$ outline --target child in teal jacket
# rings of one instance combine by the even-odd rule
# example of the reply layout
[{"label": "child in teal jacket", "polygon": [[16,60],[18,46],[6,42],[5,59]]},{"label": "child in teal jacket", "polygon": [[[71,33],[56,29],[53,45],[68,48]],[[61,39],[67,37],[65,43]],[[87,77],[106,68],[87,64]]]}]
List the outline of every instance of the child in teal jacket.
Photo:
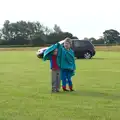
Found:
[{"label": "child in teal jacket", "polygon": [[72,43],[70,38],[66,38],[64,44],[64,46],[63,46],[59,44],[58,45],[58,52],[57,59],[57,63],[61,71],[62,86],[63,90],[64,91],[68,91],[66,88],[66,82],[68,82],[69,87],[70,91],[73,91],[73,87],[72,80],[71,81],[73,74],[74,76],[74,74],[76,67],[75,62],[75,58],[73,50],[71,48]]}]

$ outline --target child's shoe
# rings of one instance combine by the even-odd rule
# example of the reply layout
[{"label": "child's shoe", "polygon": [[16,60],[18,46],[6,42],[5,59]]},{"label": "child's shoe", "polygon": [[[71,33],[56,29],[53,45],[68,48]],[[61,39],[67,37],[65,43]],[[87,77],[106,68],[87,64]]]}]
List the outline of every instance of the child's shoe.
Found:
[{"label": "child's shoe", "polygon": [[76,91],[72,89],[69,91],[73,92],[71,91]]},{"label": "child's shoe", "polygon": [[50,91],[53,93],[54,93],[58,92],[55,90]]},{"label": "child's shoe", "polygon": [[70,91],[65,88],[67,87],[63,87],[63,91]]},{"label": "child's shoe", "polygon": [[69,88],[71,92],[74,91],[72,87],[73,86],[69,86]]},{"label": "child's shoe", "polygon": [[61,92],[58,90],[56,90],[56,92]]}]

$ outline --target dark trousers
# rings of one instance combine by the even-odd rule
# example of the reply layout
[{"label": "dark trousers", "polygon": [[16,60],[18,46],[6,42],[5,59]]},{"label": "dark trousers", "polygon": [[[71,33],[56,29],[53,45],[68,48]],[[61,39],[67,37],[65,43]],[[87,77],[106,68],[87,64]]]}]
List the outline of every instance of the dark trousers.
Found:
[{"label": "dark trousers", "polygon": [[60,89],[60,70],[52,70],[52,91],[55,91]]}]

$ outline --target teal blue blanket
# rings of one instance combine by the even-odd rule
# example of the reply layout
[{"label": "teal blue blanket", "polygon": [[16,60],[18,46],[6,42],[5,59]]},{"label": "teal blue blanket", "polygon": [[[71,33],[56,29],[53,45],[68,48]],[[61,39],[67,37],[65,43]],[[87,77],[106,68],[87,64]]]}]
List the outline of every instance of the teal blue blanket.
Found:
[{"label": "teal blue blanket", "polygon": [[72,77],[74,74],[75,68],[76,70],[75,62],[74,53],[72,49],[68,50],[66,50],[63,46],[58,43],[56,44],[55,44],[49,47],[44,53],[43,59],[44,61],[48,59],[49,59],[50,54],[57,48],[58,49],[57,62],[58,65],[61,70],[64,69],[68,69],[73,71],[71,74]]},{"label": "teal blue blanket", "polygon": [[74,53],[72,49],[68,50],[65,49],[62,45],[58,44],[58,49],[57,62],[58,66],[62,69],[69,69],[74,71],[76,69],[75,64],[75,60]]},{"label": "teal blue blanket", "polygon": [[58,45],[59,44],[55,44],[51,46],[46,50],[45,51],[43,57],[44,62],[45,61],[48,60],[52,52],[56,49],[57,49]]}]

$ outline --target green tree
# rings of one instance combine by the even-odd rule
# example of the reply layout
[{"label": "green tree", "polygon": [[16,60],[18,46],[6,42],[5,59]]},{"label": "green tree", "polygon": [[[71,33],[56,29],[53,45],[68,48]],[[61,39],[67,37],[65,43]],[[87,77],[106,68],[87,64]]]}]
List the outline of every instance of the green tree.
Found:
[{"label": "green tree", "polygon": [[53,44],[62,40],[66,38],[66,37],[73,38],[73,35],[71,33],[67,32],[62,32],[58,33],[54,32],[55,33],[51,33],[51,34],[47,36],[48,40],[47,43],[52,44]]},{"label": "green tree", "polygon": [[10,21],[9,20],[5,20],[4,24],[3,25],[2,33],[5,40],[9,40],[10,39],[9,28]]},{"label": "green tree", "polygon": [[53,30],[54,28],[55,33],[61,33],[62,31],[60,27],[56,24],[55,23]]},{"label": "green tree", "polygon": [[74,36],[73,35],[72,39],[78,39],[78,37]]},{"label": "green tree", "polygon": [[85,37],[84,40],[89,40],[89,38]]},{"label": "green tree", "polygon": [[49,27],[42,25],[40,22],[36,21],[38,22],[33,22],[27,21],[29,22],[23,21],[23,20],[12,23],[11,24],[9,20],[6,20],[4,23],[3,28],[0,30],[3,32],[0,32],[0,38],[4,38],[5,40],[1,43],[3,44],[20,45],[28,44],[33,45],[37,45],[35,46],[46,44],[44,43],[48,43],[52,44],[62,40],[67,37],[74,39],[77,39],[77,37],[72,35],[72,33],[67,32],[63,32],[59,26],[55,24],[54,28],[53,29],[47,28]]},{"label": "green tree", "polygon": [[104,38],[105,45],[106,44],[110,44],[117,43],[117,39],[118,39],[120,34],[117,30],[109,29],[111,30],[106,30],[103,32]]},{"label": "green tree", "polygon": [[0,39],[2,39],[2,30],[0,30]]},{"label": "green tree", "polygon": [[94,37],[92,37],[88,39],[90,40],[88,41],[94,42],[92,41],[96,41],[96,39]]},{"label": "green tree", "polygon": [[27,35],[27,39],[29,40],[29,44],[31,44],[32,46],[33,42],[33,40],[36,30],[35,32],[36,28],[36,24],[32,22],[28,22],[27,25],[27,31],[26,29]]},{"label": "green tree", "polygon": [[104,43],[104,38],[102,37],[98,38],[100,39],[91,38],[89,39],[93,39],[90,41],[95,45],[103,45]]}]

